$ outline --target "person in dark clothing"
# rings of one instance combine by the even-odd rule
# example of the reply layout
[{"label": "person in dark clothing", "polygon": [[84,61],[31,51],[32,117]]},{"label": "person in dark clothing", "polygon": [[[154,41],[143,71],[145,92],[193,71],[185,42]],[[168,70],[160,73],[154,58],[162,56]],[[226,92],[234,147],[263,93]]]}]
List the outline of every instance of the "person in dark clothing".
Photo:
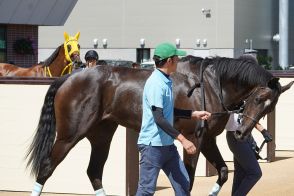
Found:
[{"label": "person in dark clothing", "polygon": [[[239,141],[235,138],[234,133],[238,128],[240,124],[240,120],[238,120],[240,114],[231,114],[228,122],[226,126],[227,134],[226,136],[228,145],[234,157],[234,173],[232,189],[232,196],[246,196],[253,187],[262,176],[262,172],[258,162],[256,156],[255,152],[256,144],[251,134],[248,139],[244,141]],[[272,137],[266,129],[258,122],[255,126],[256,129],[261,132],[266,142],[272,141]]]},{"label": "person in dark clothing", "polygon": [[74,68],[72,74],[77,73],[85,69],[86,68],[88,68],[96,66],[99,59],[98,53],[94,50],[91,50],[87,51],[85,55],[85,59],[86,63],[81,64],[77,66],[74,66]]},{"label": "person in dark clothing", "polygon": [[98,53],[94,50],[89,50],[85,55],[86,65],[85,63],[86,68],[92,67],[97,65],[97,63],[99,59]]}]

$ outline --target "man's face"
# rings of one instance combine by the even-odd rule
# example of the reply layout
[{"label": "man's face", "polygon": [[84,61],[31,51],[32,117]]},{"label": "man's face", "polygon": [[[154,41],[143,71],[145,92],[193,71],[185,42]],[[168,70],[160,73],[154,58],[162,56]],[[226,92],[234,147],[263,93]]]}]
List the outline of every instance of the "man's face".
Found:
[{"label": "man's face", "polygon": [[87,60],[87,66],[90,67],[96,66],[97,61],[95,60],[97,59],[91,58]]},{"label": "man's face", "polygon": [[175,72],[177,68],[177,64],[179,60],[178,56],[172,56],[174,57],[170,57],[169,61],[170,60],[169,64],[170,62],[169,68],[170,66],[170,73],[171,73]]}]

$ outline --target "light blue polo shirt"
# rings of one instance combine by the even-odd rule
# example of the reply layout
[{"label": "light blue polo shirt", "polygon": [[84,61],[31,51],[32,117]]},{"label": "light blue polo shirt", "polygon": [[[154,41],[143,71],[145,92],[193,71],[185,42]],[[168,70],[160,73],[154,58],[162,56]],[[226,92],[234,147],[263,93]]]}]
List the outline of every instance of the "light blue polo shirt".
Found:
[{"label": "light blue polo shirt", "polygon": [[174,139],[159,127],[156,124],[152,112],[152,106],[157,106],[155,107],[163,108],[163,114],[165,119],[167,119],[170,124],[173,125],[173,116],[174,106],[172,88],[172,81],[161,73],[159,70],[155,69],[151,75],[147,80],[144,87],[143,96],[143,103],[142,101],[143,108],[143,112],[142,123],[138,141],[138,144],[142,144],[154,146],[165,146],[174,144]]}]

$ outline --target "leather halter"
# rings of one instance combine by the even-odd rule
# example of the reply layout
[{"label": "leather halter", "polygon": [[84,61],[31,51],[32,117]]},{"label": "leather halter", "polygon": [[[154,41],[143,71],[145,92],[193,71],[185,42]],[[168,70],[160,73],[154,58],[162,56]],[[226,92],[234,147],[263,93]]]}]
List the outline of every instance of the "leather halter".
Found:
[{"label": "leather halter", "polygon": [[261,87],[257,87],[252,90],[246,98],[242,101],[241,100],[241,104],[239,104],[238,108],[234,110],[229,110],[224,104],[222,92],[222,87],[221,83],[220,78],[218,78],[218,82],[220,91],[219,97],[222,105],[225,111],[223,112],[212,113],[214,114],[212,115],[221,114],[233,114],[231,113],[241,114],[241,117],[245,117],[253,121],[255,124],[258,123],[258,119],[257,121],[255,117],[252,117],[246,114],[247,113],[242,113],[242,112],[245,108],[248,101],[247,101],[259,88],[263,88]]},{"label": "leather halter", "polygon": [[[218,82],[220,91],[219,96],[221,103],[225,111],[221,112],[215,112],[210,114],[215,115],[222,115],[235,113],[239,114],[242,118],[245,117],[249,119],[254,122],[254,124],[258,123],[258,119],[257,121],[255,117],[250,116],[245,113],[240,113],[245,109],[247,102],[247,100],[260,88],[265,88],[263,87],[257,87],[252,90],[249,94],[246,99],[242,101],[242,105],[241,103],[236,110],[230,110],[224,105],[222,92],[222,88],[220,80],[220,78],[218,78]],[[204,73],[203,67],[206,59],[204,59],[201,64],[200,73],[200,83],[195,83],[188,91],[186,96],[190,97],[195,89],[200,87],[201,89],[201,110],[205,110],[204,86],[203,77],[203,71]],[[201,123],[199,128],[197,130],[197,125],[195,130],[196,136],[200,137],[203,135],[207,128],[207,124],[208,123],[201,119]],[[266,140],[264,140],[258,149],[256,153],[257,157],[260,159],[264,160],[267,158],[263,158],[259,155],[263,147],[266,142]],[[200,147],[200,148],[197,148],[197,155],[199,152],[201,147],[202,142],[201,140]],[[198,158],[197,156],[197,160],[198,162]],[[280,89],[277,90],[281,91]]]},{"label": "leather halter", "polygon": [[[224,110],[225,111],[219,112],[214,112],[210,114],[215,115],[223,115],[235,113],[240,114],[244,109],[246,107],[247,101],[259,88],[264,88],[262,87],[258,87],[253,89],[249,94],[245,100],[241,101],[236,110],[229,110],[227,106],[226,107],[223,100],[222,87],[220,79],[219,77],[218,79],[218,85],[220,90],[219,97],[221,104]],[[200,87],[201,89],[201,109],[204,110],[205,108],[204,88],[203,75],[205,68],[203,70],[203,67],[207,59],[206,57],[202,62],[201,64],[200,71],[200,83],[196,83],[188,90],[187,95],[189,97],[190,97],[195,89]],[[252,117],[244,113],[240,116],[245,117],[251,120],[256,124],[259,121],[254,117]]]}]

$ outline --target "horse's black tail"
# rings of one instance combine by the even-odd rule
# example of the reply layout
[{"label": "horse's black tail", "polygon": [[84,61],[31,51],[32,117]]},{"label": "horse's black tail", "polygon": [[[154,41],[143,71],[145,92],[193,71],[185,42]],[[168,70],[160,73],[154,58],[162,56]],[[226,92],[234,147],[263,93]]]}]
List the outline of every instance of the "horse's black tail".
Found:
[{"label": "horse's black tail", "polygon": [[55,119],[54,100],[56,93],[59,88],[67,79],[71,75],[66,75],[62,77],[55,80],[50,86],[45,97],[44,103],[42,109],[36,133],[27,153],[26,158],[29,157],[27,167],[31,166],[31,175],[37,176],[39,172],[42,162],[49,158],[52,149],[56,134],[55,130],[55,126],[56,122]]}]

